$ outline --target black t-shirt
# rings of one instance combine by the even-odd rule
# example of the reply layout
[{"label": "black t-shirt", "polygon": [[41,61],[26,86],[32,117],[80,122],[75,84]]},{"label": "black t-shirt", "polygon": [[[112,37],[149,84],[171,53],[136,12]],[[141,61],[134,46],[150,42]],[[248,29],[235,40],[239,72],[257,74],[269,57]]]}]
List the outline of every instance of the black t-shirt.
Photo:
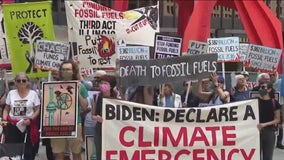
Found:
[{"label": "black t-shirt", "polygon": [[[192,93],[189,93],[187,101],[187,106],[185,107],[198,107],[199,105],[200,99]],[[181,96],[182,104],[184,101],[186,96],[186,92],[184,92]]]},{"label": "black t-shirt", "polygon": [[[281,107],[281,106],[278,101],[275,100],[274,99],[266,100],[260,99],[259,97],[259,122],[262,123],[268,122],[274,120],[274,111],[280,109]],[[273,104],[272,100],[274,100],[274,106]]]}]

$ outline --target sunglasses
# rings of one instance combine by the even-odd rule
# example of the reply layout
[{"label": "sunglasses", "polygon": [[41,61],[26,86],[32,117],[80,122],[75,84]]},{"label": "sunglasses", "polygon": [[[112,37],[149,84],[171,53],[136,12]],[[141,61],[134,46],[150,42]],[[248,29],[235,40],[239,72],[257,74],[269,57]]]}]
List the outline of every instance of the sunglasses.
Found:
[{"label": "sunglasses", "polygon": [[267,89],[267,86],[261,86],[261,89]]},{"label": "sunglasses", "polygon": [[22,83],[20,82],[25,83],[28,81],[25,79],[17,79],[16,82],[18,83]]}]

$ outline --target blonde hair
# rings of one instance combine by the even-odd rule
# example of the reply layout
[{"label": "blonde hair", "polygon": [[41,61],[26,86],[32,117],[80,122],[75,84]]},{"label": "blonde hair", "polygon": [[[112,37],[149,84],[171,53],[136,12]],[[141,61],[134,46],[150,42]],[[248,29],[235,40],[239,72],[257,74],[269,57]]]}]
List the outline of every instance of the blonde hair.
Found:
[{"label": "blonde hair", "polygon": [[235,78],[237,80],[246,78],[244,76],[244,75],[240,74],[236,75]]},{"label": "blonde hair", "polygon": [[24,76],[27,80],[26,84],[27,82],[27,88],[29,88],[30,90],[31,86],[30,79],[27,74],[23,72],[18,72],[20,73],[17,73],[14,79],[16,81],[20,76]]}]

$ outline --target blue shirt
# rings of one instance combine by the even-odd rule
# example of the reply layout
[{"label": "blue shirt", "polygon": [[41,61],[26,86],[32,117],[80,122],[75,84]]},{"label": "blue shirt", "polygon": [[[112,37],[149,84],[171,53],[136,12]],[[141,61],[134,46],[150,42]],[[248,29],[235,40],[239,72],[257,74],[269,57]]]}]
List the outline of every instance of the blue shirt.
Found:
[{"label": "blue shirt", "polygon": [[165,107],[169,107],[173,108],[174,107],[173,104],[174,104],[173,101],[173,96],[167,96],[169,97],[165,97],[165,104],[166,102]]}]

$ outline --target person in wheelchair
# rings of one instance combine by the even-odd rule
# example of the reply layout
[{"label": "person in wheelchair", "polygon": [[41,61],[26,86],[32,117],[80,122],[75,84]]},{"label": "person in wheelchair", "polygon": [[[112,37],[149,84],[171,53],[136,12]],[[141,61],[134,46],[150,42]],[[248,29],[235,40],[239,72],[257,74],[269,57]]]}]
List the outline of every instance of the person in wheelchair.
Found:
[{"label": "person in wheelchair", "polygon": [[37,122],[37,117],[39,116],[40,106],[40,100],[36,92],[30,88],[30,81],[28,76],[25,73],[21,72],[16,75],[15,80],[16,89],[14,89],[8,92],[6,100],[6,105],[3,112],[3,121],[7,121],[6,125],[4,124],[6,130],[4,134],[5,136],[5,143],[25,143],[24,152],[24,160],[35,160],[35,151],[34,144],[39,140],[39,136]]}]

